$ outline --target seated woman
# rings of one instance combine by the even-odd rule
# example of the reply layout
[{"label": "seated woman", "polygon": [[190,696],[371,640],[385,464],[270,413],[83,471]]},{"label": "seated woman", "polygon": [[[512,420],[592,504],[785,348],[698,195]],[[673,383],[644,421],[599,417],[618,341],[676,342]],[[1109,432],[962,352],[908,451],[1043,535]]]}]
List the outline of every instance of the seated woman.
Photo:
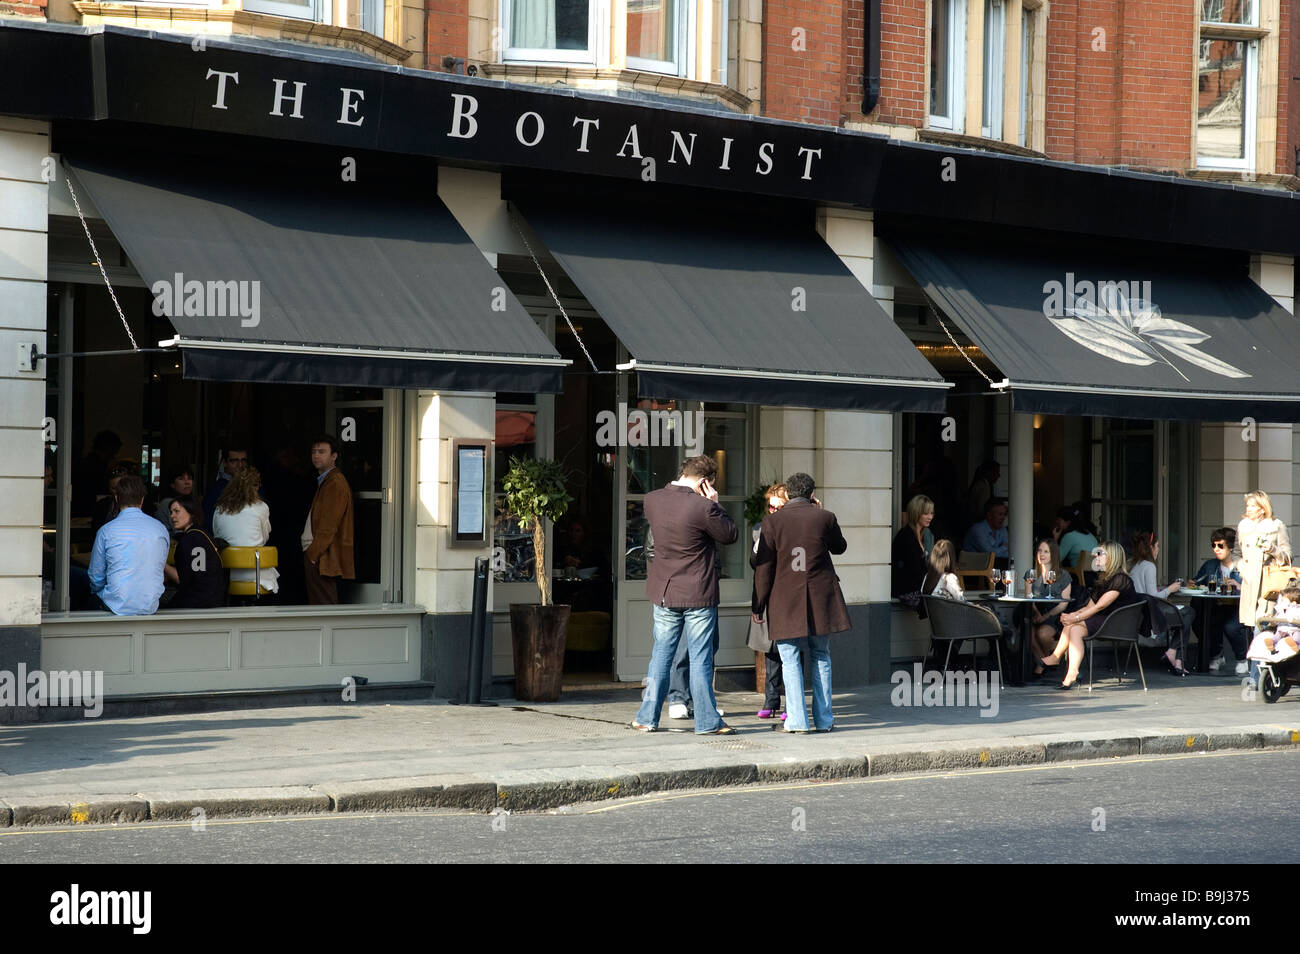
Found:
[{"label": "seated woman", "polygon": [[[1166,599],[1181,588],[1181,581],[1175,580],[1161,590],[1156,583],[1156,561],[1159,556],[1160,546],[1156,534],[1151,531],[1142,531],[1134,535],[1131,548],[1132,553],[1129,572],[1138,593]],[[1173,675],[1186,676],[1181,655],[1184,641],[1175,644],[1171,643],[1165,654],[1166,666]],[[1185,632],[1191,633],[1196,611],[1191,604],[1176,606]]]},{"label": "seated woman", "polygon": [[[1034,605],[1032,611],[1033,630],[1032,641],[1035,658],[1040,658],[1048,653],[1056,643],[1062,628],[1060,617],[1071,597],[1073,579],[1069,573],[1062,568],[1057,544],[1053,540],[1044,538],[1039,541],[1036,548],[1035,573],[1035,592],[1050,597],[1059,598],[1062,602],[1055,605]],[[1036,679],[1042,676],[1044,669],[1040,663],[1033,672],[1031,678]]]},{"label": "seated woman", "polygon": [[1110,614],[1118,609],[1140,603],[1143,597],[1137,592],[1129,575],[1124,572],[1125,556],[1123,548],[1118,543],[1108,542],[1101,547],[1105,554],[1095,557],[1093,569],[1100,574],[1083,609],[1062,614],[1061,618],[1064,628],[1055,651],[1040,661],[1045,666],[1055,666],[1068,654],[1067,674],[1058,688],[1068,690],[1076,687],[1080,667],[1084,656],[1084,637],[1095,633]]},{"label": "seated woman", "polygon": [[178,585],[178,592],[168,605],[169,608],[212,608],[226,605],[227,585],[226,574],[216,547],[209,535],[202,530],[202,505],[192,499],[176,498],[171,503],[171,522],[177,533],[174,565],[165,565],[164,574],[167,582]]},{"label": "seated woman", "polygon": [[909,501],[906,511],[906,523],[894,538],[891,549],[892,574],[891,579],[891,596],[897,598],[920,592],[927,573],[927,557],[935,542],[929,527],[934,517],[934,502],[926,495],[916,495]]},{"label": "seated woman", "polygon": [[[156,518],[170,530],[172,529],[171,518],[171,504],[174,499],[183,498],[197,499],[194,495],[194,476],[192,468],[188,465],[181,465],[173,468],[168,474],[166,489],[163,493],[155,511]],[[172,535],[176,536],[173,530]]]},{"label": "seated woman", "polygon": [[1060,562],[1063,567],[1088,566],[1090,552],[1099,545],[1096,535],[1096,529],[1086,514],[1083,501],[1059,509],[1052,533],[1058,544],[1060,552]]},{"label": "seated woman", "polygon": [[[213,528],[214,535],[234,547],[265,547],[271,532],[268,506],[257,493],[262,479],[256,468],[246,467],[235,474],[219,496],[214,513]],[[278,571],[274,568],[265,568],[260,571],[260,588],[273,593],[278,592]],[[252,569],[232,569],[230,575],[232,580],[253,582],[258,573]]]},{"label": "seated woman", "polygon": [[921,588],[922,594],[943,597],[962,602],[966,601],[959,579],[953,571],[956,563],[956,557],[952,543],[945,539],[936,542],[930,550],[928,570]]}]

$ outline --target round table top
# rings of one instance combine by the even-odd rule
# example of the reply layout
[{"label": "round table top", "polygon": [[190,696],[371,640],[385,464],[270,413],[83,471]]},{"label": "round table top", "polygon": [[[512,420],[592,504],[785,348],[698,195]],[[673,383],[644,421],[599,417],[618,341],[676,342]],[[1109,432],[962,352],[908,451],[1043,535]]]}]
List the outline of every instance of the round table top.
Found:
[{"label": "round table top", "polygon": [[1236,590],[1224,592],[1211,593],[1204,589],[1181,588],[1177,593],[1171,595],[1176,596],[1181,594],[1193,598],[1232,599],[1240,599],[1240,591]]}]

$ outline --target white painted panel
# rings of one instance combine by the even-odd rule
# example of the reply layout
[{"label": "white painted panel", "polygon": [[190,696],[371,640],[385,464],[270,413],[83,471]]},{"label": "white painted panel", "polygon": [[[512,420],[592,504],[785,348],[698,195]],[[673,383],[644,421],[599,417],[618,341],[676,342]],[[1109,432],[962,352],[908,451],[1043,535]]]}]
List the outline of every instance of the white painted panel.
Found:
[{"label": "white painted panel", "polygon": [[[43,160],[49,156],[49,144],[48,127],[25,120],[10,118],[0,118],[0,178],[43,183]],[[9,131],[16,128],[26,129],[24,131]]]},{"label": "white painted panel", "polygon": [[322,666],[323,662],[323,632],[319,629],[257,629],[246,626],[240,633],[240,669],[259,669]]},{"label": "white painted panel", "polygon": [[145,673],[156,673],[231,670],[232,663],[233,633],[228,629],[221,630],[145,633],[143,637],[144,660],[143,669]]},{"label": "white painted panel", "polygon": [[99,636],[94,634],[60,636],[56,638],[44,637],[41,642],[41,664],[43,669],[103,671],[107,675],[125,675],[133,673],[133,634],[129,631]]},{"label": "white painted panel", "polygon": [[333,665],[367,665],[405,663],[410,659],[410,634],[406,626],[374,626],[370,627],[332,626],[331,631],[332,652],[330,658]]},{"label": "white painted panel", "polygon": [[16,577],[0,577],[0,626],[38,625],[40,621],[41,583],[38,566],[30,568],[32,575]]},{"label": "white painted panel", "polygon": [[[19,376],[14,373],[17,346],[20,341],[25,344],[34,340],[44,349],[43,335],[13,331],[0,331],[0,355],[8,356],[11,362],[0,374],[0,428],[41,428],[46,412],[46,388],[44,378],[37,375]],[[10,460],[0,464],[0,473],[19,475],[34,473],[39,477],[43,472],[41,431],[33,430],[28,432],[36,447],[22,447],[21,454],[25,456],[25,468],[17,471]]]},{"label": "white painted panel", "polygon": [[[0,525],[15,527],[41,527],[43,522],[44,479],[38,477],[0,477]],[[15,432],[0,431],[0,441]],[[0,473],[11,468],[11,466],[0,466]],[[22,432],[25,440],[28,432]],[[4,444],[0,442],[0,448],[5,448]]]},{"label": "white painted panel", "polygon": [[[13,577],[40,573],[41,565],[41,549],[42,531],[39,525],[30,527],[0,527],[0,576]],[[0,506],[0,521],[5,520],[8,516],[4,508]]]}]

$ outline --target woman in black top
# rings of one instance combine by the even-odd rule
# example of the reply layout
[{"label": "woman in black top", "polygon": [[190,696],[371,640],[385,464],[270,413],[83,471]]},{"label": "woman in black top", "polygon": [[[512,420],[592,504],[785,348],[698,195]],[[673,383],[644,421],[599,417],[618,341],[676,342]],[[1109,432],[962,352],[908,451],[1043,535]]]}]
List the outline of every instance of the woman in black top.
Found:
[{"label": "woman in black top", "polygon": [[894,538],[891,549],[891,596],[895,598],[920,591],[929,569],[928,554],[935,540],[929,527],[934,517],[934,503],[928,496],[916,495],[909,501],[906,512],[906,523]]},{"label": "woman in black top", "polygon": [[1056,666],[1068,649],[1069,664],[1067,674],[1058,689],[1072,689],[1076,684],[1084,653],[1083,643],[1085,636],[1095,634],[1109,614],[1120,608],[1142,602],[1143,598],[1135,589],[1132,579],[1124,572],[1125,555],[1123,548],[1117,543],[1109,542],[1103,545],[1104,555],[1095,556],[1093,567],[1100,575],[1091,592],[1088,602],[1079,610],[1061,615],[1064,629],[1053,654],[1042,659],[1043,665]]},{"label": "woman in black top", "polygon": [[178,593],[169,604],[169,608],[211,608],[226,605],[227,580],[218,551],[210,537],[201,528],[203,520],[201,505],[192,498],[176,498],[171,502],[170,513],[172,524],[177,533],[174,566],[168,565],[165,569],[166,580],[179,586]]}]

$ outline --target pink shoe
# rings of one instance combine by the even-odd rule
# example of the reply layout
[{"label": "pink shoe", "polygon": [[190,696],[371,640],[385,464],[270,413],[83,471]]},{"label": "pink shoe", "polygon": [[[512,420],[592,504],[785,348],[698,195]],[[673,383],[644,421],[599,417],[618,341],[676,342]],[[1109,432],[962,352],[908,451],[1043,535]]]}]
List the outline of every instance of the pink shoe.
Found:
[{"label": "pink shoe", "polygon": [[776,712],[772,709],[761,709],[756,714],[759,719],[770,719],[776,716]]},{"label": "pink shoe", "polygon": [[786,720],[787,716],[787,712],[780,712],[779,717],[782,721]]}]

